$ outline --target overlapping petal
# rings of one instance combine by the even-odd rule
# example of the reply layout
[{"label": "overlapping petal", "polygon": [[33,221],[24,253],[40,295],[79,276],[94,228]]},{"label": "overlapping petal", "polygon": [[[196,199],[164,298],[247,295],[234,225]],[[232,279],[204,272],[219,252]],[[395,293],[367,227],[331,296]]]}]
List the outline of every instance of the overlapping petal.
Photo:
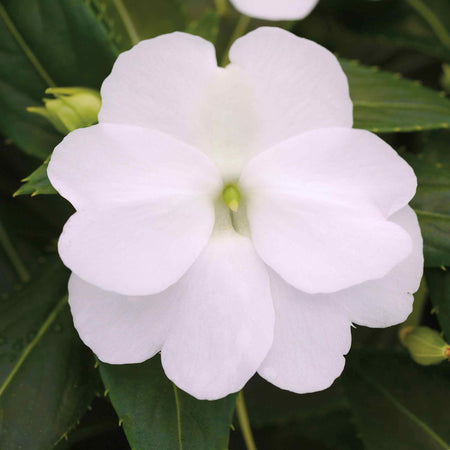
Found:
[{"label": "overlapping petal", "polygon": [[255,252],[250,240],[231,231],[214,235],[202,254],[183,278],[176,284],[178,308],[173,318],[173,326],[162,350],[162,363],[167,376],[179,387],[197,398],[213,400],[240,390],[258,368],[266,355],[272,343],[274,322],[274,315],[267,270]]},{"label": "overlapping petal", "polygon": [[391,220],[406,230],[413,240],[413,250],[409,256],[384,277],[378,280],[373,280],[330,294],[308,294],[298,290],[286,283],[275,273],[271,272],[272,295],[276,311],[274,342],[266,358],[258,371],[261,376],[281,388],[300,393],[313,392],[327,388],[342,372],[345,362],[344,356],[350,349],[351,335],[350,330],[351,322],[372,327],[386,327],[403,322],[412,311],[413,295],[419,286],[423,270],[422,239],[417,219],[412,209],[407,206],[392,216]]},{"label": "overlapping petal", "polygon": [[308,130],[327,127],[351,127],[353,122],[353,108],[349,93],[347,78],[335,56],[323,47],[309,40],[300,38],[280,28],[261,27],[237,40],[230,49],[231,66],[237,66],[243,71],[253,92],[255,110],[260,116],[258,120],[258,133],[255,137],[254,148],[261,152],[284,140]]},{"label": "overlapping petal", "polygon": [[160,351],[171,324],[173,300],[172,287],[160,294],[149,296],[130,297],[103,290],[82,280],[72,273],[69,283],[69,301],[76,328],[83,342],[91,348],[100,360],[112,364],[140,363],[150,358]]},{"label": "overlapping petal", "polygon": [[172,137],[159,132],[134,126],[103,124],[73,131],[54,150],[48,168],[48,175],[53,186],[78,209],[142,203],[179,195],[201,195],[215,197],[221,186],[220,176],[214,165],[204,154]]},{"label": "overlapping petal", "polygon": [[352,322],[369,327],[388,327],[403,322],[412,311],[413,299],[413,294],[418,290],[423,272],[423,249],[422,238],[417,218],[413,210],[408,206],[393,215],[390,220],[405,229],[412,238],[413,251],[384,277],[378,280],[372,280],[330,295],[347,311]]},{"label": "overlapping petal", "polygon": [[161,131],[202,149],[205,138],[203,125],[199,119],[199,111],[203,104],[206,87],[220,71],[217,65],[214,46],[209,42],[199,37],[184,33],[175,32],[140,42],[130,50],[121,54],[116,61],[111,74],[104,82],[101,89],[102,107],[99,116],[100,123],[114,123],[131,124]]},{"label": "overlapping petal", "polygon": [[215,221],[213,200],[220,190],[220,179],[217,169],[203,154],[181,142],[165,135],[140,128],[117,125],[100,125],[71,133],[55,150],[48,168],[50,180],[60,193],[71,201],[78,211],[67,223],[59,241],[59,252],[64,263],[81,278],[103,289],[127,295],[146,295],[161,291],[178,280],[194,261],[208,241]]},{"label": "overlapping petal", "polygon": [[341,373],[345,364],[344,355],[349,351],[351,343],[350,320],[344,310],[333,300],[332,295],[319,298],[300,291],[285,282],[275,273],[271,271],[271,280],[272,296],[275,307],[275,327],[273,344],[267,356],[258,371],[261,376],[278,387],[298,393],[305,393],[317,391],[328,388]]},{"label": "overlapping petal", "polygon": [[237,10],[251,17],[270,20],[292,20],[301,19],[307,16],[317,4],[319,0],[231,0],[231,1]]},{"label": "overlapping petal", "polygon": [[240,182],[248,204],[248,218],[255,247],[260,256],[289,283],[304,292],[313,293],[337,291],[367,280],[381,278],[409,254],[412,247],[411,238],[401,227],[386,218],[407,203],[415,193],[416,179],[412,170],[388,145],[371,133],[360,130],[330,128],[308,132],[287,141],[255,157],[244,169]]}]

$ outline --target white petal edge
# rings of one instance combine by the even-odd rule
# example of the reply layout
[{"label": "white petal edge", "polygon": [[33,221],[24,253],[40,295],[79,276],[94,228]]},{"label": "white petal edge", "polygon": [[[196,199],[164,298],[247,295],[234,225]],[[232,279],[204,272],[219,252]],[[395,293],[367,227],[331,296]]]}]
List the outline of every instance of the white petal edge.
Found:
[{"label": "white petal edge", "polygon": [[215,223],[214,204],[210,199],[192,196],[180,195],[141,205],[130,205],[119,207],[79,211],[73,215],[65,225],[58,244],[59,253],[63,263],[82,279],[102,289],[133,296],[155,294],[162,291],[172,284],[179,280],[196,259],[207,243]]},{"label": "white petal edge", "polygon": [[422,239],[417,219],[413,210],[408,206],[392,216],[391,220],[406,229],[411,236],[414,244],[412,253],[386,276],[380,280],[370,281],[354,287],[330,294],[306,294],[285,283],[279,276],[271,272],[271,283],[276,315],[273,346],[257,373],[280,388],[299,393],[315,392],[328,388],[341,373],[345,364],[344,355],[349,352],[351,341],[351,322],[372,327],[387,327],[403,322],[412,311],[413,294],[418,289],[423,271]]},{"label": "white petal edge", "polygon": [[410,234],[413,244],[413,250],[407,258],[396,266],[384,277],[378,280],[369,281],[331,295],[342,307],[346,309],[351,320],[357,324],[370,327],[387,327],[404,322],[412,311],[413,303],[413,294],[418,290],[423,273],[424,262],[423,253],[423,242],[417,217],[411,207],[407,206],[393,215],[390,220],[402,227]]},{"label": "white petal edge", "polygon": [[221,184],[220,176],[214,164],[201,152],[165,134],[139,127],[113,124],[100,124],[88,128],[78,129],[66,136],[53,152],[48,168],[48,175],[51,182],[61,195],[70,201],[76,209],[103,207],[131,203],[148,202],[181,194],[196,194],[214,197],[220,192]]},{"label": "white petal edge", "polygon": [[272,20],[293,20],[302,19],[309,15],[318,2],[318,0],[230,0],[237,10],[248,16],[261,19]]},{"label": "white petal edge", "polygon": [[140,42],[130,50],[121,54],[117,59],[110,75],[105,80],[101,88],[102,106],[99,115],[99,123],[122,123],[150,128],[166,133],[198,148],[202,148],[204,140],[204,129],[201,122],[196,119],[204,96],[205,88],[220,71],[217,65],[214,45],[202,38],[185,33],[175,32]]},{"label": "white petal edge", "polygon": [[69,302],[75,326],[82,340],[98,357],[101,361],[111,364],[121,364],[140,363],[150,358],[160,351],[171,324],[171,313],[174,299],[171,288],[158,295],[137,297],[124,296],[113,292],[103,290],[86,282],[72,273],[69,283]]},{"label": "white petal edge", "polygon": [[414,194],[417,182],[412,169],[382,140],[366,131],[340,128],[313,130],[286,141],[252,159],[244,169],[239,183],[248,203],[248,218],[255,248],[264,261],[293,286],[307,293],[327,293],[341,290],[362,282],[383,277],[410,253],[412,248],[411,238],[401,227],[385,218],[390,214],[407,204]]},{"label": "white petal edge", "polygon": [[258,134],[255,138],[254,148],[261,152],[284,140],[308,130],[323,127],[353,127],[353,107],[349,92],[348,81],[336,57],[325,48],[309,40],[300,38],[289,32],[275,27],[261,27],[238,39],[232,46],[229,54],[231,65],[239,67],[245,74],[248,83],[253,90],[254,110],[259,113]]},{"label": "white petal edge", "polygon": [[183,278],[176,286],[179,296],[176,313],[173,318],[173,326],[162,349],[162,363],[166,374],[178,387],[199,399],[215,400],[240,390],[255,372],[266,355],[272,343],[274,320],[274,314],[268,276],[265,266],[254,251],[250,240],[231,231],[215,234],[202,254]]},{"label": "white petal edge", "polygon": [[271,271],[271,283],[272,293],[275,309],[275,327],[273,344],[267,356],[258,371],[263,378],[280,388],[297,393],[308,393],[323,390],[329,387],[338,376],[342,373],[345,363],[344,355],[350,350],[351,342],[351,323],[345,311],[331,297],[327,298],[323,296],[318,299],[302,292],[287,284],[277,275]]}]

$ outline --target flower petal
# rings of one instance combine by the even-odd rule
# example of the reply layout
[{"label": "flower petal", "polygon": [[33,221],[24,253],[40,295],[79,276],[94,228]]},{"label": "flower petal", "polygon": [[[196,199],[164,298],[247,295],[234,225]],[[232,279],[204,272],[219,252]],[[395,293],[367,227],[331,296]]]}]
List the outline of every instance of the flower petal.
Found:
[{"label": "flower petal", "polygon": [[69,134],[54,150],[48,169],[48,175],[53,186],[78,209],[102,207],[152,201],[182,194],[198,194],[215,197],[220,190],[221,183],[219,173],[211,161],[201,152],[165,134],[133,126],[103,124],[77,130]]},{"label": "flower petal", "polygon": [[260,256],[289,283],[307,293],[334,292],[371,279],[381,278],[408,255],[412,249],[411,238],[403,228],[387,220],[387,216],[406,205],[415,193],[416,179],[412,170],[389,146],[376,136],[362,130],[340,129],[319,129],[297,136],[255,157],[244,169],[240,183],[248,204],[248,218],[255,247]]},{"label": "flower petal", "polygon": [[390,218],[393,222],[406,229],[411,236],[414,244],[411,254],[382,279],[371,281],[331,294],[306,294],[287,284],[275,272],[270,272],[272,292],[275,309],[275,328],[273,345],[257,373],[278,387],[299,393],[313,392],[327,388],[342,371],[345,363],[343,356],[349,351],[351,338],[350,329],[351,321],[371,327],[384,327],[402,323],[411,312],[413,299],[411,294],[418,289],[423,270],[422,240],[416,216],[411,207],[405,207]]},{"label": "flower petal", "polygon": [[267,356],[258,371],[261,376],[278,387],[297,393],[306,393],[318,391],[328,388],[341,373],[345,364],[344,355],[349,351],[351,343],[350,321],[345,311],[328,296],[317,297],[302,292],[287,284],[275,273],[271,272],[271,283],[272,293],[275,309],[275,327],[273,344]]},{"label": "flower petal", "polygon": [[251,17],[269,20],[294,20],[301,19],[307,16],[317,4],[319,0],[235,0],[231,0],[232,3],[238,11]]},{"label": "flower petal", "polygon": [[413,244],[413,250],[407,258],[396,266],[384,277],[378,280],[372,280],[339,292],[330,295],[347,311],[352,322],[369,327],[388,327],[403,322],[412,311],[413,299],[413,293],[418,290],[423,272],[423,259],[422,238],[417,218],[413,210],[408,205],[389,219],[403,228],[410,234]]},{"label": "flower petal", "polygon": [[59,254],[65,265],[84,280],[101,288],[126,295],[145,295],[158,293],[179,280],[199,255],[209,239],[215,220],[213,202],[208,199],[180,194],[169,198],[143,204],[93,210],[82,210],[73,215],[66,224],[59,241]]},{"label": "flower petal", "polygon": [[179,387],[197,398],[211,400],[220,398],[241,389],[249,378],[254,374],[269,350],[273,336],[274,316],[268,276],[265,266],[255,253],[251,243],[248,239],[233,232],[225,232],[214,236],[208,245],[189,271],[177,285],[179,302],[171,331],[162,349],[162,363],[167,376]]},{"label": "flower petal", "polygon": [[130,297],[103,290],[86,282],[72,273],[69,283],[69,301],[76,329],[84,343],[91,348],[100,360],[112,364],[119,364],[140,363],[152,357],[160,350],[167,335],[170,324],[173,301],[171,288],[158,295],[137,297]]},{"label": "flower petal", "polygon": [[116,61],[110,75],[104,82],[101,89],[102,107],[99,116],[99,123],[121,123],[137,125],[161,131],[202,149],[204,133],[199,120],[195,120],[202,101],[205,88],[213,77],[221,70],[217,66],[214,46],[209,42],[199,37],[184,33],[176,32],[140,42],[130,50],[121,54]]},{"label": "flower petal", "polygon": [[314,42],[301,38],[279,28],[263,27],[249,33],[235,42],[230,50],[230,62],[242,69],[253,89],[255,105],[254,109],[260,113],[260,131],[255,146],[260,152],[286,139],[311,129],[334,126],[351,127],[353,122],[352,112],[353,108],[350,97],[347,79],[335,56],[330,52]]}]

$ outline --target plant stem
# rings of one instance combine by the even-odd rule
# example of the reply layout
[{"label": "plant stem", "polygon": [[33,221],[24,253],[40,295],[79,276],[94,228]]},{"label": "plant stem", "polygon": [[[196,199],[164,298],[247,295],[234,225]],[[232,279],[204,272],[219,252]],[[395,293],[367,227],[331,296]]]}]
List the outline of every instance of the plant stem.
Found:
[{"label": "plant stem", "polygon": [[236,403],[236,409],[237,415],[246,446],[248,450],[256,450],[256,445],[252,433],[249,419],[244,399],[243,390],[238,395]]},{"label": "plant stem", "polygon": [[3,225],[0,220],[0,244],[3,248],[11,263],[15,269],[22,283],[27,283],[30,279],[30,275],[27,269],[13,245]]},{"label": "plant stem", "polygon": [[446,47],[450,47],[450,35],[435,13],[421,0],[407,0],[408,4],[414,9],[415,9],[417,13],[421,15],[423,19],[427,22],[438,38]]},{"label": "plant stem", "polygon": [[228,56],[229,51],[231,47],[235,40],[242,36],[246,31],[249,25],[251,19],[247,16],[241,14],[238,21],[225,51],[221,61],[221,66],[223,66],[229,61]]},{"label": "plant stem", "polygon": [[140,40],[137,31],[131,18],[122,0],[113,0],[115,6],[120,16],[131,41],[132,45],[136,45]]}]

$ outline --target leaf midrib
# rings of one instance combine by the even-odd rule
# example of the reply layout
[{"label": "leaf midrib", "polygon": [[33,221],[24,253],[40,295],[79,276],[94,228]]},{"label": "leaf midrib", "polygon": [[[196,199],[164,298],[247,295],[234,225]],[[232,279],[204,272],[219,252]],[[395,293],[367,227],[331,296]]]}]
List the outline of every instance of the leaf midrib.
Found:
[{"label": "leaf midrib", "polygon": [[402,413],[410,420],[417,425],[436,442],[444,449],[447,450],[450,448],[450,444],[445,442],[436,432],[412,412],[408,408],[403,405],[391,394],[382,386],[359,370],[355,368],[354,369],[361,378],[378,391],[388,400]]},{"label": "leaf midrib", "polygon": [[21,34],[11,19],[6,10],[3,4],[0,1],[0,17],[3,21],[6,27],[17,43],[36,71],[47,85],[50,87],[56,87],[56,84],[44,68],[35,54],[30,48]]},{"label": "leaf midrib", "polygon": [[18,372],[21,367],[24,363],[29,355],[36,346],[40,341],[45,334],[48,329],[57,317],[61,311],[63,307],[67,304],[68,296],[66,295],[60,300],[52,310],[43,324],[42,324],[33,340],[26,346],[16,363],[3,383],[0,388],[0,399],[3,394]]}]

